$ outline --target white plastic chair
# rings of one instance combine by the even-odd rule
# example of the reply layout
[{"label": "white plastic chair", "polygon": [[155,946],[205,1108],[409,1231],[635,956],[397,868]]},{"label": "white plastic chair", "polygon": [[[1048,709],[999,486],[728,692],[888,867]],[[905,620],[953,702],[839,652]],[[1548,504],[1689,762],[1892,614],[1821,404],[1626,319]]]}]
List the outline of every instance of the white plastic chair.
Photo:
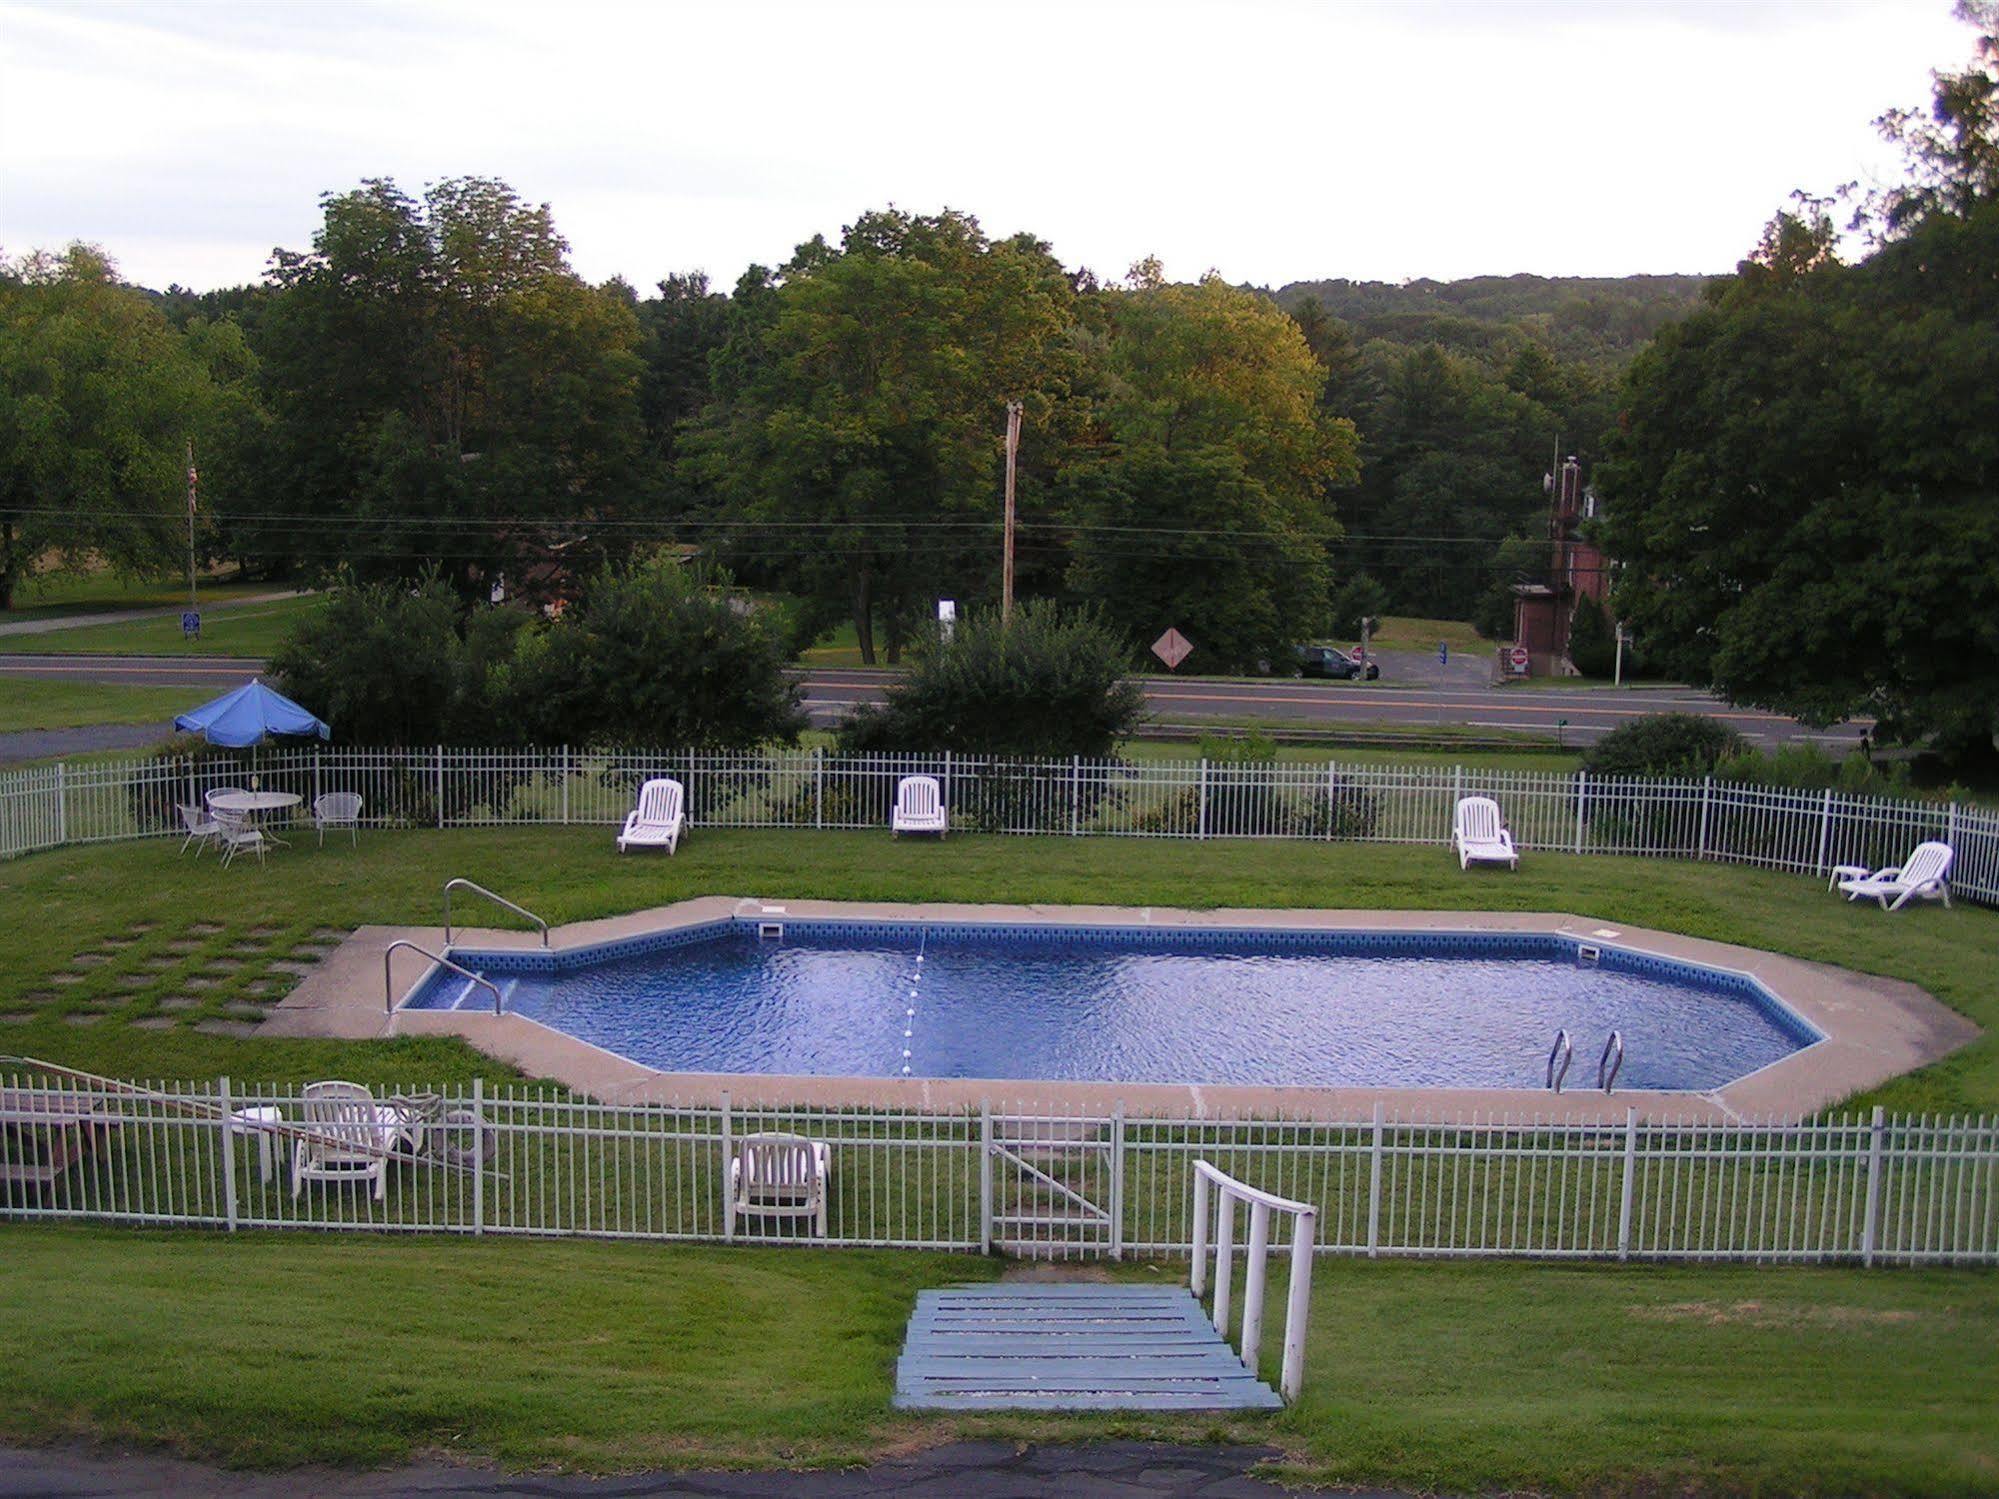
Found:
[{"label": "white plastic chair", "polygon": [[250,824],[246,813],[213,808],[211,814],[216,827],[215,840],[222,850],[222,861],[225,867],[240,852],[246,849],[254,850],[261,866],[268,842],[262,833]]},{"label": "white plastic chair", "polygon": [[358,794],[347,791],[321,794],[313,801],[313,813],[319,844],[323,847],[325,833],[329,828],[349,830],[351,841],[358,846],[358,825],[364,799]]},{"label": "white plastic chair", "polygon": [[371,1182],[376,1200],[385,1199],[389,1155],[401,1151],[413,1154],[423,1149],[424,1127],[421,1116],[405,1106],[378,1102],[366,1086],[345,1081],[331,1080],[307,1084],[302,1091],[301,1137],[295,1143],[292,1173],[292,1196],[298,1199],[307,1180],[343,1184]]},{"label": "white plastic chair", "polygon": [[941,788],[937,779],[929,776],[910,776],[899,780],[891,821],[892,836],[908,833],[935,833],[942,837],[946,835],[948,828],[948,809],[944,806]]},{"label": "white plastic chair", "polygon": [[1516,870],[1518,865],[1518,855],[1509,831],[1504,824],[1498,804],[1491,798],[1475,796],[1460,799],[1456,805],[1453,822],[1452,845],[1460,859],[1461,869],[1466,869],[1474,862],[1502,862]]},{"label": "white plastic chair", "polygon": [[1885,868],[1863,877],[1840,881],[1838,888],[1852,901],[1874,897],[1884,910],[1896,910],[1913,898],[1941,899],[1947,908],[1950,904],[1947,876],[1954,858],[1953,850],[1943,842],[1926,841],[1916,847],[1902,865]]},{"label": "white plastic chair", "polygon": [[819,1237],[829,1236],[829,1186],[831,1163],[829,1144],[798,1135],[778,1132],[760,1132],[739,1137],[730,1169],[726,1230],[733,1235],[736,1217],[757,1218],[812,1217]]},{"label": "white plastic chair", "polygon": [[679,781],[667,778],[654,778],[646,781],[641,788],[636,809],[628,815],[617,841],[618,851],[624,852],[635,848],[664,847],[670,856],[674,853],[684,826],[684,788]]},{"label": "white plastic chair", "polygon": [[184,854],[191,843],[196,846],[197,857],[217,838],[219,827],[213,815],[203,808],[188,804],[177,804],[177,810],[186,833],[180,852]]}]

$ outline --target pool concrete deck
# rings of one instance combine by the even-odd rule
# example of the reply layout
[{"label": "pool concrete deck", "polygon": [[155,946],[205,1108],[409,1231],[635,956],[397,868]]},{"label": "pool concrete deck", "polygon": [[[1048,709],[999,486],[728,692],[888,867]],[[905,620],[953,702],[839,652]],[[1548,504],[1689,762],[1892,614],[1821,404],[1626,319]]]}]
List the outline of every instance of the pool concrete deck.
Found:
[{"label": "pool concrete deck", "polygon": [[[1980,1029],[1914,985],[1734,945],[1562,914],[1385,910],[1208,910],[1040,905],[857,903],[713,896],[552,929],[548,945],[558,951],[735,916],[911,921],[1351,931],[1527,932],[1559,934],[1750,974],[1825,1035],[1825,1039],[1711,1093],[1624,1091],[1609,1096],[1591,1089],[1335,1088],[1089,1083],[994,1079],[878,1078],[669,1073],[644,1066],[519,1015],[453,1011],[387,1011],[383,958],[397,939],[444,951],[442,927],[360,927],[280,1004],[261,1028],[265,1035],[359,1039],[407,1035],[453,1035],[522,1071],[607,1102],[715,1103],[725,1094],[739,1105],[876,1106],[933,1109],[1034,1104],[1090,1113],[1121,1103],[1129,1113],[1176,1117],[1366,1118],[1380,1104],[1391,1117],[1451,1120],[1500,1118],[1622,1122],[1630,1109],[1646,1120],[1791,1120],[1809,1115],[1966,1045]],[[538,948],[536,932],[458,927],[453,945],[487,950]],[[392,957],[389,989],[399,1002],[430,968],[429,960],[405,948]],[[1592,1069],[1595,1058],[1577,1058],[1577,1070]]]}]

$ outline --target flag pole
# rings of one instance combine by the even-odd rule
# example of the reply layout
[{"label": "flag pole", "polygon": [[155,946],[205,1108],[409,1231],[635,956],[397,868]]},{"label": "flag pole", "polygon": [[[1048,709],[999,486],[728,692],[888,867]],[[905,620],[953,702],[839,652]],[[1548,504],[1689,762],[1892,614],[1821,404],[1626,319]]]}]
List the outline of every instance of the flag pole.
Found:
[{"label": "flag pole", "polygon": [[188,551],[187,556],[190,611],[198,610],[196,574],[195,529],[197,502],[197,477],[191,437],[186,440],[187,474],[187,529]]}]

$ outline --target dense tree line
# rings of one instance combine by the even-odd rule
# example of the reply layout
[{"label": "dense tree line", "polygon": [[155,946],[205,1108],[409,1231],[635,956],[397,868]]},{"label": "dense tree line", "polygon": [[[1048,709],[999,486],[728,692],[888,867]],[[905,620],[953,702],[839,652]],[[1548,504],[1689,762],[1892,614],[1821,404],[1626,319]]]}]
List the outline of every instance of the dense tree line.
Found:
[{"label": "dense tree line", "polygon": [[1887,737],[1929,740],[1959,761],[1999,751],[1999,6],[1984,0],[1959,8],[1979,29],[1978,56],[1966,71],[1939,75],[1930,111],[1886,115],[1882,127],[1909,148],[1909,178],[1861,203],[1855,223],[1875,245],[1857,264],[1842,261],[1829,202],[1809,199],[1773,220],[1757,249],[1692,318],[1665,329],[1631,368],[1627,416],[1601,480],[1609,509],[1603,537],[1624,568],[1614,601],[1655,663],[1686,679],[1713,683],[1730,697],[1821,721],[1874,713]]}]

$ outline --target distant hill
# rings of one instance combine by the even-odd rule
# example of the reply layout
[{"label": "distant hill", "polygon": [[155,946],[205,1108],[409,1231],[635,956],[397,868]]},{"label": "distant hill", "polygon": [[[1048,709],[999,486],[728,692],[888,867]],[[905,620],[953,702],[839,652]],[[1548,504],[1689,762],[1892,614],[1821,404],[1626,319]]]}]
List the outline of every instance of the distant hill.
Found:
[{"label": "distant hill", "polygon": [[1559,358],[1599,366],[1621,366],[1665,324],[1694,310],[1710,277],[1699,275],[1638,275],[1615,278],[1561,278],[1525,275],[1477,277],[1446,282],[1423,279],[1405,283],[1359,282],[1340,279],[1293,282],[1271,293],[1286,310],[1315,297],[1329,314],[1353,326],[1363,340],[1377,337],[1404,344],[1434,342],[1474,357],[1487,353],[1509,333],[1530,333]]}]

